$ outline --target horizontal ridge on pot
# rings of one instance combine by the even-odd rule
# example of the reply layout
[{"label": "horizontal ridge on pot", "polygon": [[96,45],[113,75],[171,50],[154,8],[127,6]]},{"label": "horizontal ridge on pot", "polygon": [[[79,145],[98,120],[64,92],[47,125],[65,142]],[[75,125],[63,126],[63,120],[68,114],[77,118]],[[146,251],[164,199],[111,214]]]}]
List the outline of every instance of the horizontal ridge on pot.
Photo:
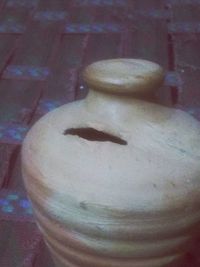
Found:
[{"label": "horizontal ridge on pot", "polygon": [[[184,253],[184,247],[190,243],[190,235],[187,233],[190,232],[191,222],[187,225],[185,225],[181,233],[175,232],[180,230],[180,224],[174,229],[169,229],[167,233],[162,233],[167,229],[163,227],[163,219],[154,227],[154,232],[152,227],[146,229],[146,233],[144,230],[148,223],[141,220],[138,223],[141,229],[134,229],[134,223],[128,225],[129,231],[129,239],[121,240],[117,234],[127,235],[122,231],[127,225],[114,224],[115,238],[112,234],[113,230],[111,226],[106,232],[103,223],[101,228],[105,231],[103,236],[92,234],[94,227],[90,227],[90,223],[87,222],[87,226],[88,230],[85,233],[75,232],[81,227],[82,223],[76,230],[76,225],[74,225],[74,229],[72,229],[73,222],[68,225],[68,221],[62,222],[59,218],[54,217],[53,212],[47,213],[42,206],[39,192],[35,195],[31,191],[43,188],[38,185],[37,189],[32,184],[29,194],[32,200],[35,213],[39,227],[45,238],[49,247],[55,251],[58,250],[62,256],[64,250],[69,253],[66,259],[69,259],[71,255],[77,254],[76,258],[81,255],[90,262],[90,254],[96,263],[99,257],[102,260],[107,261],[111,264],[116,264],[116,258],[120,265],[126,259],[128,259],[128,266],[137,266],[136,263],[140,266],[150,266],[144,264],[151,264],[152,260],[156,262],[167,262],[171,259],[178,258]],[[198,212],[197,215],[193,217],[194,223],[199,220],[200,214]],[[173,237],[169,238],[170,231],[173,232]],[[104,234],[105,232],[110,233],[110,237]],[[168,220],[170,224],[171,218],[170,214]],[[140,237],[138,237],[138,232],[141,232]],[[183,222],[184,218],[180,217],[180,218]],[[132,234],[131,230],[136,230]],[[110,266],[108,265],[104,265],[104,261],[102,266]],[[48,200],[42,201],[48,203]],[[25,175],[28,179],[28,174]],[[87,235],[88,232],[91,235]]]}]

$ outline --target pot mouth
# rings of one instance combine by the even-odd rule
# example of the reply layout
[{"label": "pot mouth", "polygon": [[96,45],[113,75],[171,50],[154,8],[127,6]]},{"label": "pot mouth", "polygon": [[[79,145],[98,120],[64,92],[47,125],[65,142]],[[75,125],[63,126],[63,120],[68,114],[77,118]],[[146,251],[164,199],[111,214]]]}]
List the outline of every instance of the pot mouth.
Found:
[{"label": "pot mouth", "polygon": [[159,89],[162,84],[164,80],[164,71],[161,66],[156,63],[142,59],[122,58],[117,58],[115,59],[111,59],[103,60],[93,63],[86,67],[83,73],[83,78],[89,88],[93,90],[111,94],[117,94],[121,95],[128,96],[132,95],[134,97],[138,95],[144,96],[147,95],[152,94]]},{"label": "pot mouth", "polygon": [[65,130],[63,134],[66,135],[78,136],[79,137],[85,139],[89,141],[107,142],[111,142],[120,145],[127,145],[127,141],[122,139],[119,137],[111,134],[104,131],[100,131],[95,129],[96,128],[88,127],[84,127],[80,128],[70,128]]}]

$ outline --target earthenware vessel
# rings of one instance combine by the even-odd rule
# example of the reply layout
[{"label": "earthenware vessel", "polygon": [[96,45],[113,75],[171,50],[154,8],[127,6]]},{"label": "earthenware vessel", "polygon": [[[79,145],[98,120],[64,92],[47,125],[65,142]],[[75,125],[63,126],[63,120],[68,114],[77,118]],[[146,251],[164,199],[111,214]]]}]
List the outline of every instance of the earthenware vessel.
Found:
[{"label": "earthenware vessel", "polygon": [[47,114],[34,125],[24,140],[22,152],[22,167],[24,180],[28,194],[33,205],[36,220],[39,227],[58,267],[164,267],[169,266],[181,258],[199,229],[200,213],[200,123],[189,115],[182,111],[169,108],[144,100],[143,96],[152,94],[161,86],[164,76],[162,68],[158,65],[149,61],[134,59],[114,59],[97,62],[85,68],[83,76],[90,90],[86,99],[67,104]]}]

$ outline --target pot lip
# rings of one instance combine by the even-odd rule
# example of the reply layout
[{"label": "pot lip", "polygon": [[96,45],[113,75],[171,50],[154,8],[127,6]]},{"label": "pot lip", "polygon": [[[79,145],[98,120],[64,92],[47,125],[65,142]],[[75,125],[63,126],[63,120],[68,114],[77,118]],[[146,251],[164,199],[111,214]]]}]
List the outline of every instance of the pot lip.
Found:
[{"label": "pot lip", "polygon": [[82,74],[83,78],[90,89],[110,93],[126,95],[136,94],[143,95],[151,93],[156,91],[162,84],[164,80],[164,71],[162,67],[158,64],[147,60],[142,59],[124,58],[116,58],[110,59],[102,60],[95,62],[86,67]]}]

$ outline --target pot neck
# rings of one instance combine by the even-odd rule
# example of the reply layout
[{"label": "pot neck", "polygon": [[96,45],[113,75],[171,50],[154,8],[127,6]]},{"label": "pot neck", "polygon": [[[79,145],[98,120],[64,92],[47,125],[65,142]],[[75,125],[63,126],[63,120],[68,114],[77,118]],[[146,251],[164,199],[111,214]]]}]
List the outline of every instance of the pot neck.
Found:
[{"label": "pot neck", "polygon": [[137,104],[142,102],[143,104],[146,103],[151,102],[159,104],[154,94],[143,96],[123,95],[106,93],[102,91],[92,90],[90,89],[86,98],[86,101],[87,105],[88,105],[95,108],[95,106],[102,106],[106,104],[113,105],[132,105]]},{"label": "pot neck", "polygon": [[150,62],[145,60],[131,59],[113,59],[111,60],[105,60],[94,63],[90,65],[85,69],[83,73],[83,77],[88,87],[91,88],[87,97],[86,103],[90,106],[102,106],[108,104],[114,106],[129,104],[133,105],[139,102],[152,102],[154,94],[163,82],[164,76],[163,70],[158,64]]}]

